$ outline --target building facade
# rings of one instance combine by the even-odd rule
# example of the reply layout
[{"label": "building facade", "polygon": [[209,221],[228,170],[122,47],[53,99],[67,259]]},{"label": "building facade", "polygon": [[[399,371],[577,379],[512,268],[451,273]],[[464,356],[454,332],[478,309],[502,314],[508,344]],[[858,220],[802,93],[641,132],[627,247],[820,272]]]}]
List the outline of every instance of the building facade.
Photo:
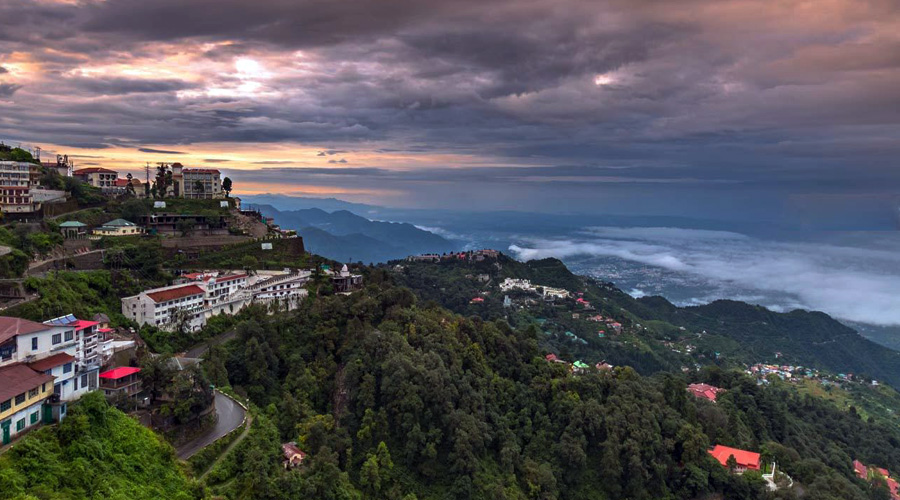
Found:
[{"label": "building facade", "polygon": [[42,421],[49,421],[49,407],[45,410],[45,403],[52,392],[54,376],[36,371],[21,362],[8,366],[0,367],[0,378],[3,382],[0,386],[0,444],[6,445],[10,443],[13,437],[28,430]]},{"label": "building facade", "polygon": [[105,191],[116,191],[116,182],[118,175],[116,171],[100,167],[91,167],[73,171],[73,177],[86,183],[92,186],[97,187]]},{"label": "building facade", "polygon": [[98,236],[116,237],[121,236],[133,236],[142,234],[143,231],[141,227],[134,223],[123,219],[116,219],[106,223],[99,227],[95,228],[92,232],[93,235]]},{"label": "building facade", "polygon": [[172,164],[173,184],[172,188],[174,196],[192,199],[211,199],[224,198],[224,192],[221,185],[221,175],[220,171],[216,169],[194,168],[187,168],[179,163]]},{"label": "building facade", "polygon": [[35,201],[30,191],[32,184],[32,170],[33,164],[26,162],[0,161],[0,212],[7,213],[32,213],[40,209],[40,203]]},{"label": "building facade", "polygon": [[172,329],[179,320],[179,312],[183,312],[189,330],[199,329],[204,322],[196,317],[205,305],[206,290],[198,284],[182,284],[143,291],[138,295],[122,298],[122,314],[141,325],[149,325],[158,327],[162,329]]}]

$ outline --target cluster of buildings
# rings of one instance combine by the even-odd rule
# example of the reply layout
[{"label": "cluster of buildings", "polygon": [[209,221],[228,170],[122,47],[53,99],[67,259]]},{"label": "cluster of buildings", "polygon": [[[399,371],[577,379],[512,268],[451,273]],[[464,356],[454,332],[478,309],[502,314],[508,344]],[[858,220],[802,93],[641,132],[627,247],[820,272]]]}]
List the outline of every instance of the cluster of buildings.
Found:
[{"label": "cluster of buildings", "polygon": [[900,484],[896,479],[892,477],[891,473],[886,469],[873,466],[867,466],[858,460],[854,460],[852,463],[855,474],[861,479],[868,482],[872,482],[879,478],[885,481],[891,496],[892,500],[900,500]]},{"label": "cluster of buildings", "polygon": [[570,298],[572,293],[564,289],[545,286],[534,284],[528,279],[507,278],[498,285],[503,293],[515,290],[534,293],[540,293],[544,299],[550,301],[560,299]]},{"label": "cluster of buildings", "polygon": [[248,275],[242,272],[212,272],[187,274],[180,277],[176,285],[146,290],[137,295],[121,299],[122,314],[141,325],[150,325],[169,331],[181,328],[192,331],[201,329],[210,317],[221,314],[231,315],[254,303],[270,304],[274,302],[289,310],[296,308],[309,292],[304,288],[311,275],[311,271],[301,270],[277,273]]},{"label": "cluster of buildings", "polygon": [[[293,310],[309,295],[305,286],[310,280],[312,272],[308,270],[285,270],[280,272],[260,271],[250,274],[240,271],[215,271],[185,274],[178,278],[174,285],[146,290],[139,294],[121,299],[122,314],[141,325],[149,325],[168,331],[182,329],[193,331],[201,329],[210,317],[221,314],[232,315],[252,304],[274,305],[284,310]],[[349,293],[362,287],[363,276],[351,273],[345,264],[338,273],[325,268],[324,273],[329,276],[336,293]]]},{"label": "cluster of buildings", "polygon": [[[0,161],[0,213],[32,214],[39,212],[44,204],[67,201],[67,193],[61,190],[49,189],[41,185],[43,171],[54,171],[65,177],[71,177],[87,184],[98,188],[107,195],[124,195],[131,192],[138,197],[145,197],[148,191],[147,187],[137,178],[120,178],[117,171],[101,167],[90,167],[75,169],[67,156],[58,155],[55,162],[44,162],[38,163],[15,161]],[[167,196],[195,199],[215,199],[224,197],[221,174],[218,169],[196,168],[187,168],[176,162],[172,167],[172,184],[167,189]]]},{"label": "cluster of buildings", "polygon": [[[171,165],[172,175],[172,184],[167,187],[165,196],[193,199],[214,199],[223,198],[225,194],[222,185],[221,173],[218,169],[198,168],[188,168],[179,163],[175,163]],[[148,189],[138,178],[119,178],[119,172],[104,167],[89,167],[71,171],[71,176],[92,186],[100,188],[104,193],[115,195],[127,194],[130,183],[133,193],[138,197],[145,197]],[[56,169],[61,172],[61,168]]]},{"label": "cluster of buildings", "polygon": [[67,412],[67,405],[90,391],[105,390],[109,374],[99,370],[109,360],[113,352],[112,339],[106,335],[110,330],[101,317],[91,320],[81,320],[70,314],[40,323],[13,317],[0,317],[0,444],[9,444],[14,437],[36,425],[62,420]]},{"label": "cluster of buildings", "polygon": [[459,261],[480,262],[491,259],[496,260],[500,254],[499,250],[487,249],[475,250],[459,252],[453,252],[441,254],[434,253],[412,256],[408,256],[407,260],[411,262],[430,262],[453,261]]}]

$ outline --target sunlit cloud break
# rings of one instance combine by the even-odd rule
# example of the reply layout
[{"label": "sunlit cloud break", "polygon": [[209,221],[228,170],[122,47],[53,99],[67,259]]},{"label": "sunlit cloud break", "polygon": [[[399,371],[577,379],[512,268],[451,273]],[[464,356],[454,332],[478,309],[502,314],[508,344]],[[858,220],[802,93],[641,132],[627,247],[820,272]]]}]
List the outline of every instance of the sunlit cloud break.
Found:
[{"label": "sunlit cloud break", "polygon": [[612,257],[700,277],[715,282],[762,291],[785,293],[795,297],[798,305],[809,309],[820,310],[840,319],[885,326],[900,325],[900,253],[824,244],[794,243],[763,241],[728,232],[685,230],[670,228],[596,228],[576,238],[552,240],[544,239],[529,239],[510,246],[510,251],[519,258],[527,260],[550,257],[565,258],[580,256]]}]

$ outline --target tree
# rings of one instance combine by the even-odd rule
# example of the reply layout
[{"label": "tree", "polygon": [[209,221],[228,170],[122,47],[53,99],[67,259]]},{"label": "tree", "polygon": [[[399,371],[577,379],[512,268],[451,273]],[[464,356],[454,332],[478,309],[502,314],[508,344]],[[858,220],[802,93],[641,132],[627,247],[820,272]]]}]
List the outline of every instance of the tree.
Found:
[{"label": "tree", "polygon": [[129,172],[126,177],[127,181],[128,181],[126,187],[126,193],[131,196],[135,196],[136,195],[134,186],[132,182],[133,180],[133,175]]},{"label": "tree", "polygon": [[157,171],[154,186],[155,191],[154,196],[161,198],[165,198],[167,192],[167,188],[171,185],[172,179],[172,173],[169,165],[163,162],[157,163]]},{"label": "tree", "polygon": [[258,267],[258,259],[251,255],[246,255],[241,259],[242,268],[248,272],[250,272]]},{"label": "tree", "polygon": [[193,187],[195,192],[200,194],[204,193],[204,188],[203,184],[200,180],[196,180],[194,183]]},{"label": "tree", "polygon": [[196,224],[193,219],[183,218],[178,221],[176,225],[178,231],[181,232],[182,236],[187,236],[189,232],[195,228]]},{"label": "tree", "polygon": [[147,355],[141,362],[141,370],[140,374],[141,378],[142,386],[150,395],[151,404],[155,402],[158,397],[166,392],[173,379],[175,372],[171,365],[171,356],[165,355],[153,356]]},{"label": "tree", "polygon": [[726,462],[726,466],[730,472],[734,472],[738,464],[734,455],[729,455],[729,456]]},{"label": "tree", "polygon": [[230,194],[232,190],[233,186],[232,180],[228,177],[225,177],[222,182],[222,188],[225,193],[226,197],[230,197]]}]

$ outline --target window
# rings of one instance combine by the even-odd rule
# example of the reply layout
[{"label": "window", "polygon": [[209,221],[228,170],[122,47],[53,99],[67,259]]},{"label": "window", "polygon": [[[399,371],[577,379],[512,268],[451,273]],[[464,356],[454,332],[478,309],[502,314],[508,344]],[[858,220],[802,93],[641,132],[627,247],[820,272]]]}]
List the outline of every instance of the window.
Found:
[{"label": "window", "polygon": [[39,392],[40,391],[36,388],[32,389],[28,392],[28,398],[31,399],[38,396]]},{"label": "window", "polygon": [[76,376],[73,380],[74,384],[73,391],[77,391],[78,389],[78,379]]},{"label": "window", "polygon": [[61,334],[53,334],[52,339],[52,344],[54,345],[58,344],[62,342],[62,338]]},{"label": "window", "polygon": [[38,337],[33,337],[31,340],[31,349],[33,350],[37,350],[38,348]]},{"label": "window", "polygon": [[42,385],[41,392],[46,392],[46,383],[43,383]]},{"label": "window", "polygon": [[66,332],[65,333],[65,340],[68,341],[69,341],[73,340],[74,334],[74,332],[72,331],[68,331]]},{"label": "window", "polygon": [[15,405],[19,405],[24,403],[26,399],[26,393],[21,393],[15,397]]},{"label": "window", "polygon": [[72,370],[72,364],[71,362],[63,365],[63,373],[70,373]]},{"label": "window", "polygon": [[66,413],[67,406],[65,405],[67,404],[63,404],[60,408],[60,414],[63,415]]},{"label": "window", "polygon": [[12,405],[12,401],[13,400],[9,399],[0,403],[0,412],[4,412],[10,409]]},{"label": "window", "polygon": [[16,424],[16,428],[17,432],[20,432],[25,429],[26,424],[26,420],[23,418],[19,420],[18,420]]},{"label": "window", "polygon": [[30,423],[33,424],[37,423],[38,421],[39,416],[39,412],[33,412],[30,416]]},{"label": "window", "polygon": [[83,374],[81,377],[81,386],[83,387],[87,387],[88,385],[88,374]]}]

